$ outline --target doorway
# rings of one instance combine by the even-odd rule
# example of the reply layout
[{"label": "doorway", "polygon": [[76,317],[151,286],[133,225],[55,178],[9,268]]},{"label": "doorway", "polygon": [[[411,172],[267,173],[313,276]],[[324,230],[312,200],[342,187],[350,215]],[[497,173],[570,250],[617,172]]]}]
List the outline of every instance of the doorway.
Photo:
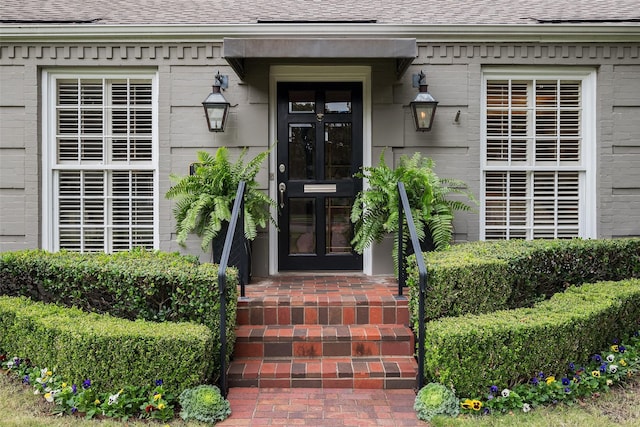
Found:
[{"label": "doorway", "polygon": [[356,194],[362,189],[362,180],[352,176],[362,167],[363,152],[363,91],[361,82],[312,82],[278,82],[277,87],[277,142],[276,191],[279,210],[278,255],[278,267],[279,271],[296,270],[362,270],[362,256],[353,251],[350,242],[353,235],[353,229],[350,219],[351,207]]}]

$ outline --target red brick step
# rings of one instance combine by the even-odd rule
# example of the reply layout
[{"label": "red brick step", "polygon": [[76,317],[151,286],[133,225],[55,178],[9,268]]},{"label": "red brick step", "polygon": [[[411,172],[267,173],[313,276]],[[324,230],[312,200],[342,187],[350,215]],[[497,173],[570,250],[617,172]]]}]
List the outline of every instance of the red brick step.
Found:
[{"label": "red brick step", "polygon": [[410,329],[402,325],[341,325],[335,326],[313,325],[243,325],[236,328],[236,344],[234,353],[235,357],[303,357],[307,358],[340,356],[345,357],[386,356],[411,355],[414,348],[414,338]]},{"label": "red brick step", "polygon": [[413,356],[415,339],[409,327],[408,301],[406,296],[397,296],[397,282],[392,278],[340,275],[307,276],[285,275],[270,278],[247,286],[247,297],[238,300],[235,350],[228,371],[228,383],[230,387],[286,387],[415,389],[418,364]]},{"label": "red brick step", "polygon": [[244,359],[232,363],[228,372],[228,379],[230,387],[255,387],[264,388],[279,387],[288,388],[292,387],[319,388],[346,388],[367,389],[371,388],[388,389],[411,389],[416,387],[417,366],[414,358],[409,356],[366,357],[360,358],[342,357],[330,357],[311,359],[298,358]]}]

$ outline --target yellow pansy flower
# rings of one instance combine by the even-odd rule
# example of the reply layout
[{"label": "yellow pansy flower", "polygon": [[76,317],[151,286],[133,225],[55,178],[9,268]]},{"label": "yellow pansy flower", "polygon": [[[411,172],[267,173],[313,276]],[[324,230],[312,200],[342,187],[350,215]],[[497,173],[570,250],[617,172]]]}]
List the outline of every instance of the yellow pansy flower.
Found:
[{"label": "yellow pansy flower", "polygon": [[99,399],[96,399],[94,402],[95,405],[99,405],[101,403]]},{"label": "yellow pansy flower", "polygon": [[472,409],[473,407],[473,401],[469,399],[465,399],[462,403],[461,401],[461,407],[464,409]]},{"label": "yellow pansy flower", "polygon": [[472,409],[476,411],[478,411],[480,410],[482,406],[482,402],[478,400],[473,400],[472,403]]},{"label": "yellow pansy flower", "polygon": [[162,395],[158,393],[159,394],[155,394],[153,398],[154,401],[156,401],[160,399],[161,399]]},{"label": "yellow pansy flower", "polygon": [[555,382],[555,378],[554,376],[550,376],[546,378],[546,384],[549,385]]},{"label": "yellow pansy flower", "polygon": [[158,409],[161,410],[165,408],[165,404],[163,403],[159,403],[158,405]]},{"label": "yellow pansy flower", "polygon": [[591,371],[593,372],[591,373],[593,377],[600,377],[600,371],[596,370],[593,370],[595,371]]}]

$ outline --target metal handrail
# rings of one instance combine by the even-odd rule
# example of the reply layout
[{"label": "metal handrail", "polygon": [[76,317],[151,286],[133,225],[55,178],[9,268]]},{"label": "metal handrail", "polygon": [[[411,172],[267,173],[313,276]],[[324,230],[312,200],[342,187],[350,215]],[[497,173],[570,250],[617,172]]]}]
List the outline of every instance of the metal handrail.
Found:
[{"label": "metal handrail", "polygon": [[244,236],[244,196],[246,184],[245,181],[240,181],[238,187],[226,236],[218,271],[218,282],[220,298],[220,344],[221,342],[220,357],[221,371],[219,385],[222,394],[225,398],[228,392],[226,366],[227,352],[226,319],[226,296],[227,292],[226,281],[226,271],[233,242],[236,229],[239,226]]},{"label": "metal handrail", "polygon": [[406,267],[404,259],[403,234],[403,214],[406,215],[409,234],[419,270],[419,280],[418,297],[419,301],[418,314],[419,319],[418,336],[418,391],[424,386],[425,332],[425,305],[427,278],[427,270],[414,223],[404,183],[398,182],[398,188],[400,199],[399,207],[398,232],[398,270],[399,294],[402,295],[402,289],[405,285],[406,281]]}]

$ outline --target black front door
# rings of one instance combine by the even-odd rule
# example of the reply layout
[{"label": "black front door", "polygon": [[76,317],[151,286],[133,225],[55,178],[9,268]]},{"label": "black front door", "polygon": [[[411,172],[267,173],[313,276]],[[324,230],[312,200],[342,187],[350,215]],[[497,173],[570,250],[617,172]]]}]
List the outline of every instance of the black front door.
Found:
[{"label": "black front door", "polygon": [[278,83],[278,102],[277,187],[279,210],[279,270],[362,270],[362,256],[353,252],[350,242],[353,234],[350,219],[351,208],[355,195],[362,187],[362,181],[353,177],[362,164],[362,83]]}]

